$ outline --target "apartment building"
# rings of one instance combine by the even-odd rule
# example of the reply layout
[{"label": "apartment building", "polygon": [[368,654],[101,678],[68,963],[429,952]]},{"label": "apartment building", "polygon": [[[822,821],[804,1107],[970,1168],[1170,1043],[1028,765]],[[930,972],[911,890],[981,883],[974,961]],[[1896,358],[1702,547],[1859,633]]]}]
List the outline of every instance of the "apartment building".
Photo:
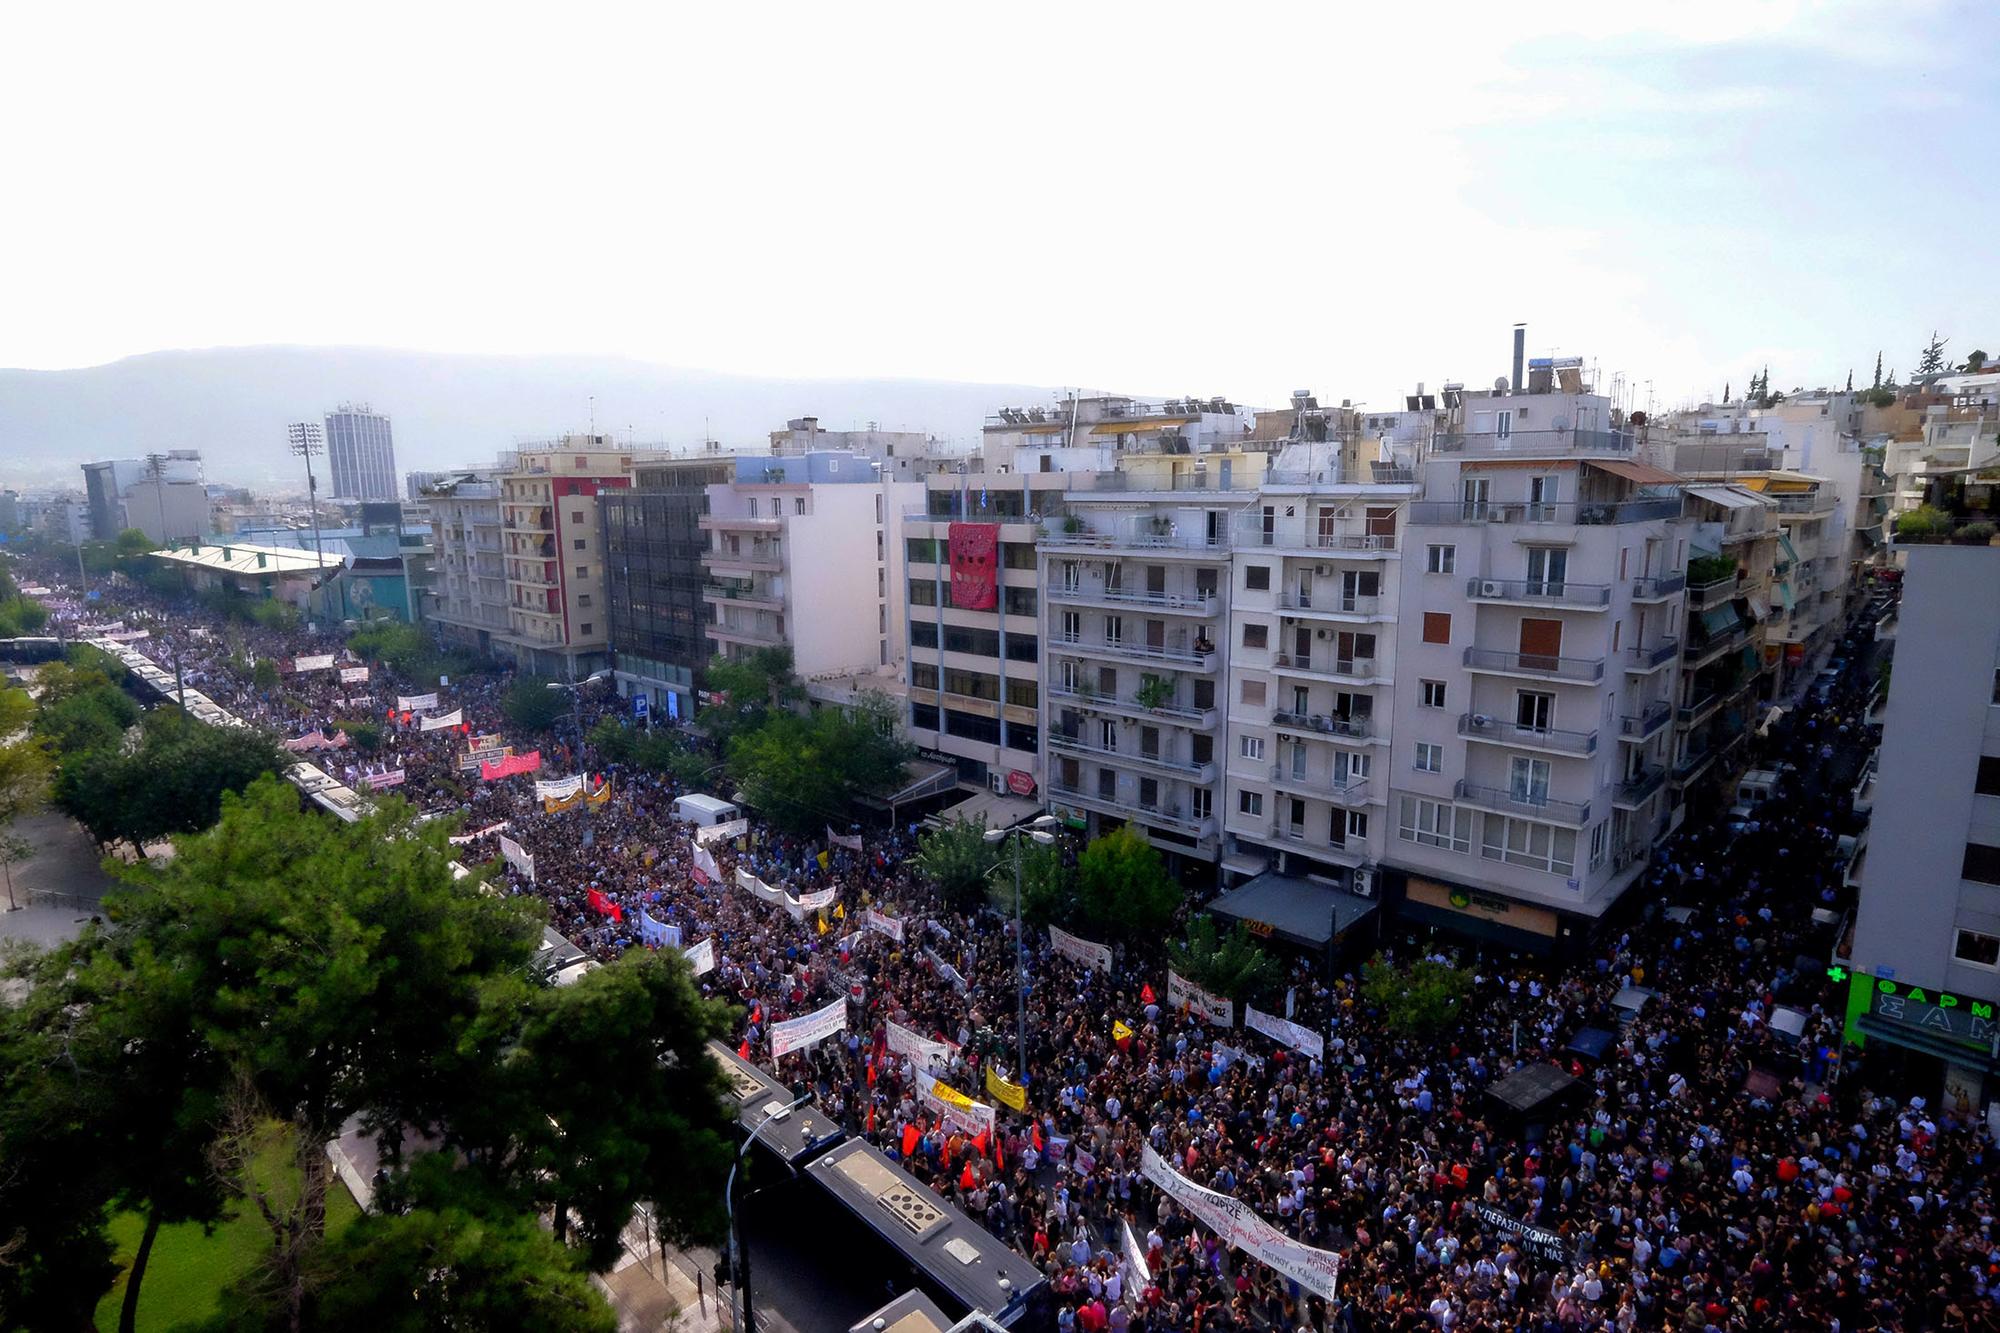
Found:
[{"label": "apartment building", "polygon": [[1722,790],[1734,776],[1748,736],[1758,726],[1764,704],[1775,696],[1783,646],[1765,642],[1769,626],[1787,605],[1793,564],[1782,558],[1775,500],[1745,486],[1714,482],[1688,485],[1684,491],[1690,527],[1681,667],[1674,700],[1671,782],[1678,799],[1685,801],[1702,790]]},{"label": "apartment building", "polygon": [[1371,778],[1385,786],[1393,832],[1384,842],[1384,894],[1407,917],[1543,953],[1570,950],[1640,873],[1651,843],[1669,821],[1668,762],[1689,542],[1680,478],[1633,457],[1636,441],[1608,398],[1584,390],[1578,365],[1531,363],[1527,393],[1465,395],[1449,430],[1438,432],[1403,534],[1390,749]]},{"label": "apartment building", "polygon": [[809,416],[789,420],[785,428],[768,433],[771,455],[795,455],[811,453],[848,453],[876,463],[883,478],[892,481],[915,481],[937,473],[961,470],[966,456],[944,449],[937,440],[921,432],[885,431],[872,424],[865,430],[830,430],[822,428],[818,418]]},{"label": "apartment building", "polygon": [[1337,441],[1288,444],[1235,524],[1225,643],[1228,671],[1223,705],[1227,721],[1221,825],[1226,845],[1221,867],[1230,876],[1253,876],[1269,868],[1367,893],[1382,857],[1388,824],[1391,700],[1397,679],[1396,641],[1404,522],[1416,485],[1350,479]]},{"label": "apartment building", "polygon": [[441,640],[484,657],[493,654],[493,636],[509,630],[507,573],[503,558],[502,485],[499,472],[468,471],[437,476],[424,492],[433,536],[430,574],[421,589],[420,616],[436,626]]},{"label": "apartment building", "polygon": [[324,414],[325,441],[330,475],[330,496],[336,500],[363,501],[395,500],[398,496],[391,421],[387,415],[375,412],[366,404],[348,403]]},{"label": "apartment building", "polygon": [[876,462],[851,453],[826,452],[734,459],[734,480],[707,487],[708,511],[697,523],[711,540],[700,561],[711,577],[701,594],[711,613],[704,629],[711,655],[734,658],[762,648],[788,647],[796,673],[809,689],[826,682],[829,702],[845,698],[859,677],[892,687],[900,671],[905,594],[901,559],[904,511],[922,504],[922,482],[890,480]]},{"label": "apartment building", "polygon": [[1915,1093],[1944,1094],[1946,1108],[1981,1106],[2000,1067],[2000,1021],[1994,1017],[2000,1001],[2000,596],[2000,550],[1989,546],[1903,545],[1906,564],[1895,667],[1888,697],[1869,841],[1848,966],[1847,1038],[1900,1051],[1900,1080],[1880,1051],[1871,1049],[1870,1071]]},{"label": "apartment building", "polygon": [[701,669],[709,659],[707,576],[702,561],[710,540],[698,523],[708,511],[708,488],[734,480],[735,457],[716,452],[635,465],[633,487],[601,494],[610,643],[615,683],[621,698],[645,697],[649,716],[671,720],[692,716]]},{"label": "apartment building", "polygon": [[635,462],[653,460],[621,448],[604,435],[569,435],[557,440],[521,448],[499,475],[507,624],[490,635],[491,651],[528,671],[558,679],[577,678],[609,665],[609,619],[605,596],[603,534],[599,497],[604,491],[629,489]]}]

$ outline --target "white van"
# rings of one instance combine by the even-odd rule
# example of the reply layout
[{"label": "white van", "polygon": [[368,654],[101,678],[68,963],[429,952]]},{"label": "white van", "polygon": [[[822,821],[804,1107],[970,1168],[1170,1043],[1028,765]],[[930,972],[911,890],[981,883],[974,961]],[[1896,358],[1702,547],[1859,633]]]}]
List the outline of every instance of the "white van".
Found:
[{"label": "white van", "polygon": [[702,828],[729,822],[741,817],[739,808],[730,802],[704,794],[690,794],[676,798],[671,815],[676,819],[693,823]]}]

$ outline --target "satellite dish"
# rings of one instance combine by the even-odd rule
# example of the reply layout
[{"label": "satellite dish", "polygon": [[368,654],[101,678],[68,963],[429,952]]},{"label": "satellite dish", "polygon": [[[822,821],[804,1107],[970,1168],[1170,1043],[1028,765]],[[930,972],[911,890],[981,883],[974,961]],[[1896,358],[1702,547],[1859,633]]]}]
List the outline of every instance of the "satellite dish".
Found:
[{"label": "satellite dish", "polygon": [[1493,386],[1494,392],[1499,393],[1506,393],[1509,387],[1509,379],[1505,376],[1499,376],[1494,379]]}]

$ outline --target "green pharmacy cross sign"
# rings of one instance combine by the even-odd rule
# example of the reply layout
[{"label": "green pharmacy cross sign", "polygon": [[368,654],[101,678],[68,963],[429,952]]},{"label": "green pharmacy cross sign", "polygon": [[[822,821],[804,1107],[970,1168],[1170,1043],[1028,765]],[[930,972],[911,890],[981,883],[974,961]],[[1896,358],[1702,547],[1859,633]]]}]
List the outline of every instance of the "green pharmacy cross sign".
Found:
[{"label": "green pharmacy cross sign", "polygon": [[1845,1040],[1861,1044],[1870,1033],[1893,1041],[1902,1036],[1927,1045],[1941,1042],[1991,1055],[2000,1044],[2000,1018],[1996,1018],[1996,1002],[1856,972],[1835,964],[1827,970],[1831,980],[1850,982],[1845,1027]]}]

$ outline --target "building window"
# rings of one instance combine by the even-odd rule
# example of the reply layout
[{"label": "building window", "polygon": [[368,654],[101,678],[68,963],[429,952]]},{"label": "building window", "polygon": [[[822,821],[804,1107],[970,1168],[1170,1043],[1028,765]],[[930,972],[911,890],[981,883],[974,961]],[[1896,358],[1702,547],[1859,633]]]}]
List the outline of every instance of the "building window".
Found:
[{"label": "building window", "polygon": [[1265,755],[1265,739],[1260,736],[1246,734],[1240,737],[1239,746],[1239,752],[1243,758],[1261,762]]},{"label": "building window", "polygon": [[1239,790],[1239,811],[1245,815],[1254,816],[1261,816],[1263,804],[1263,793],[1247,790]]},{"label": "building window", "polygon": [[911,645],[936,649],[938,645],[938,635],[936,622],[913,620],[909,622],[909,634]]},{"label": "building window", "polygon": [[1422,641],[1431,644],[1448,644],[1450,640],[1451,624],[1451,617],[1450,613],[1424,612],[1422,620]]},{"label": "building window", "polygon": [[1368,836],[1368,824],[1369,816],[1365,811],[1345,811],[1346,840],[1351,841],[1365,841]]},{"label": "building window", "polygon": [[938,730],[940,722],[939,708],[933,704],[921,704],[913,703],[910,710],[911,726],[918,729]]},{"label": "building window", "polygon": [[1988,884],[2000,885],[2000,847],[1968,842],[1965,849],[1962,867],[1962,878]]},{"label": "building window", "polygon": [[[1245,566],[1245,590],[1264,591],[1269,590],[1271,571],[1270,566],[1253,564]],[[2000,697],[2000,685],[1996,685],[1996,695]]]},{"label": "building window", "polygon": [[571,511],[571,520],[573,524],[581,525],[584,520],[582,511]]},{"label": "building window", "polygon": [[2000,795],[2000,757],[1982,756],[1979,762],[1975,784],[1975,793],[1982,795]]},{"label": "building window", "polygon": [[1472,813],[1447,803],[1405,795],[1400,798],[1398,834],[1401,840],[1467,854],[1470,849]]},{"label": "building window", "polygon": [[806,498],[802,497],[795,497],[795,514],[802,516],[806,513]]},{"label": "building window", "polygon": [[1446,701],[1446,683],[1439,680],[1422,679],[1420,683],[1420,706],[1427,708],[1444,709]]},{"label": "building window", "polygon": [[579,594],[577,601],[580,608],[588,608],[592,605],[591,594]]},{"label": "building window", "polygon": [[1575,831],[1532,821],[1489,814],[1484,816],[1482,832],[1482,856],[1486,859],[1553,874],[1570,875],[1574,869]]},{"label": "building window", "polygon": [[1059,628],[1060,639],[1064,642],[1071,643],[1081,642],[1081,613],[1073,610],[1066,610],[1062,612]]},{"label": "building window", "polygon": [[1241,682],[1240,703],[1251,706],[1264,706],[1266,699],[1266,682],[1259,680],[1246,679]]},{"label": "building window", "polygon": [[1268,645],[1268,628],[1265,624],[1247,623],[1243,626],[1242,639],[1242,646],[1247,649],[1265,649]]},{"label": "building window", "polygon": [[936,689],[939,682],[939,671],[936,664],[913,661],[910,665],[910,683],[913,688],[926,689]]},{"label": "building window", "polygon": [[910,579],[908,587],[908,603],[913,606],[934,607],[938,605],[937,585],[932,580]]},{"label": "building window", "polygon": [[939,563],[939,541],[934,538],[911,537],[906,539],[906,557],[912,563]]},{"label": "building window", "polygon": [[575,568],[577,577],[582,578],[588,577],[588,565],[577,565]]},{"label": "building window", "polygon": [[1957,932],[1953,956],[1955,960],[1989,968],[2000,968],[2000,936],[1960,928]]},{"label": "building window", "polygon": [[580,625],[580,633],[586,637],[594,633],[594,625],[590,622],[585,622]]},{"label": "building window", "polygon": [[1015,587],[1010,586],[1002,588],[1004,614],[1032,617],[1038,613],[1038,594],[1036,589],[1031,587]]},{"label": "building window", "polygon": [[1610,821],[1600,821],[1591,828],[1590,851],[1590,867],[1594,870],[1602,865],[1608,850]]},{"label": "building window", "polygon": [[1455,570],[1455,545],[1447,544],[1432,544],[1427,547],[1427,572],[1434,574],[1452,574]]},{"label": "building window", "polygon": [[1420,772],[1433,773],[1441,772],[1442,767],[1442,745],[1426,742],[1417,742],[1415,746],[1415,769]]}]

